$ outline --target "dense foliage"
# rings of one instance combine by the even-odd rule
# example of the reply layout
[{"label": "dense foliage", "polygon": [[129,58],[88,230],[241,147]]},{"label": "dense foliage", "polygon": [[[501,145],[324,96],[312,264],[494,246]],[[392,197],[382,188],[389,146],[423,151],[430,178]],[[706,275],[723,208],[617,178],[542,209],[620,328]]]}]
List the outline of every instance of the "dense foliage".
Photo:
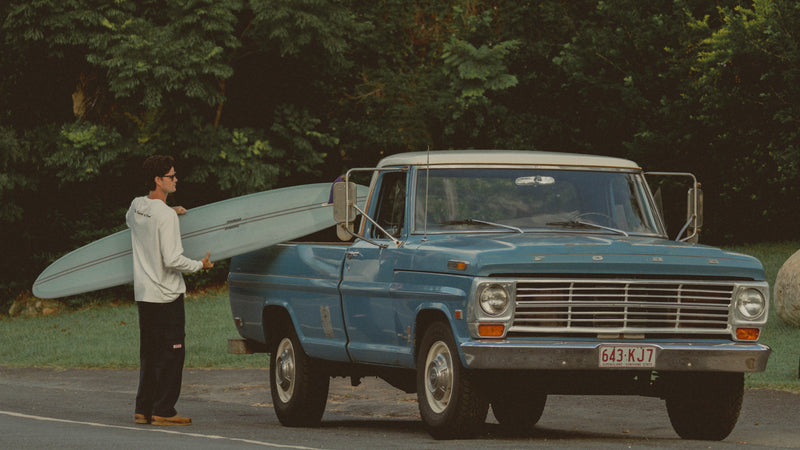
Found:
[{"label": "dense foliage", "polygon": [[800,3],[796,0],[604,0],[563,1],[461,0],[416,3],[405,0],[13,0],[0,3],[0,228],[4,257],[0,263],[0,305],[31,285],[36,275],[57,256],[124,226],[122,216],[132,197],[143,192],[131,173],[147,155],[158,152],[176,155],[181,182],[175,201],[187,207],[280,186],[331,180],[348,167],[372,165],[383,155],[412,150],[463,148],[535,149],[612,155],[631,158],[649,170],[695,171],[706,190],[705,242],[744,242],[798,237],[792,218],[798,202],[800,134]]}]

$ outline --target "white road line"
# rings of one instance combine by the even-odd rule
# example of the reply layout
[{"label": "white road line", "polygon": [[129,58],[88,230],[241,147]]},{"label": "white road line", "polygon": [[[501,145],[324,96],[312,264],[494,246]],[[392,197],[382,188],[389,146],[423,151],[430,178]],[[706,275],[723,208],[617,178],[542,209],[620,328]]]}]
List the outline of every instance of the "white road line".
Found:
[{"label": "white road line", "polygon": [[186,436],[202,438],[214,440],[223,440],[239,442],[270,447],[304,450],[315,450],[314,448],[308,447],[282,444],[238,438],[234,438],[222,436],[183,432],[149,426],[137,426],[137,427],[113,425],[69,420],[30,415],[6,411],[0,411],[0,415],[15,417],[34,420],[72,424],[91,426],[96,427],[129,430],[144,432],[153,432]]}]

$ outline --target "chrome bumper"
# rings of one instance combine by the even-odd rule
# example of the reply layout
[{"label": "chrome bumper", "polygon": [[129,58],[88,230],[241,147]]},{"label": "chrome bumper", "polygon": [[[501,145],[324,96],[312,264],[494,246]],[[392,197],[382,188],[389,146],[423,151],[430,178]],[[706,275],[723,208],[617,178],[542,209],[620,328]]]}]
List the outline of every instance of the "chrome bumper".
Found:
[{"label": "chrome bumper", "polygon": [[769,346],[752,343],[735,343],[729,342],[717,344],[667,343],[658,343],[539,341],[502,340],[498,341],[482,340],[462,343],[461,348],[464,355],[466,366],[471,369],[574,370],[620,370],[599,367],[599,347],[605,344],[651,346],[656,349],[656,367],[645,370],[677,371],[761,372],[765,370],[771,350]]}]

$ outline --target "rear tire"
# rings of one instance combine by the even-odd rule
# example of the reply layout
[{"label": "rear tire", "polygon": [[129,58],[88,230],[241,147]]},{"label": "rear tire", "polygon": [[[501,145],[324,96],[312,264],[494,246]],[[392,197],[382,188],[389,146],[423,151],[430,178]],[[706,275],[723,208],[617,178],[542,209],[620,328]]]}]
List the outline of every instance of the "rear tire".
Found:
[{"label": "rear tire", "polygon": [[721,440],[726,438],[736,426],[742,403],[744,390],[744,377],[742,373],[701,372],[703,373],[672,373],[664,375],[667,384],[666,405],[670,420],[675,431],[682,439],[705,440]]},{"label": "rear tire", "polygon": [[270,389],[275,413],[282,425],[292,427],[312,427],[319,426],[327,401],[330,377],[323,373],[316,367],[316,362],[304,353],[293,327],[289,325],[281,334],[271,351],[270,360]]},{"label": "rear tire", "polygon": [[474,435],[485,421],[488,410],[488,403],[480,393],[477,384],[468,370],[462,367],[454,338],[448,325],[443,322],[434,322],[425,332],[417,359],[417,391],[420,414],[429,433],[436,439],[447,439],[468,437]]}]

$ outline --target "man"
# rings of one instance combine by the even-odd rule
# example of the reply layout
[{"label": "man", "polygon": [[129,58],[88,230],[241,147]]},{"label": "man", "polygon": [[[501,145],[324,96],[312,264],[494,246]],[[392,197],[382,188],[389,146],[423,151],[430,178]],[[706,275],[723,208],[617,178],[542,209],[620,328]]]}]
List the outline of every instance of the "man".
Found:
[{"label": "man", "polygon": [[213,267],[209,253],[200,261],[184,258],[179,225],[178,214],[185,214],[186,210],[181,207],[170,208],[166,203],[167,196],[176,191],[177,177],[172,156],[155,155],[146,159],[143,165],[143,175],[150,191],[149,195],[135,198],[126,215],[126,221],[131,231],[133,255],[134,292],[139,314],[140,340],[140,366],[139,383],[135,409],[135,423],[159,425],[190,425],[192,419],[178,415],[175,406],[180,394],[185,353],[184,343],[185,333],[184,293],[186,289],[182,273],[189,273]]}]

